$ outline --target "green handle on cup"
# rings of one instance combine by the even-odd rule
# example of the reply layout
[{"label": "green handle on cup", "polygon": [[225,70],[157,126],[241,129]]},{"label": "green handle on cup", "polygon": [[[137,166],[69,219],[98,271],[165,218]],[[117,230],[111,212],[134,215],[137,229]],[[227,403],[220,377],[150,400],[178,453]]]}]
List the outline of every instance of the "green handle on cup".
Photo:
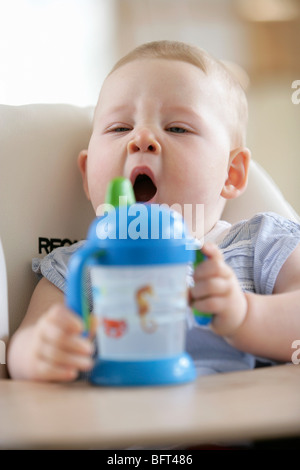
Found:
[{"label": "green handle on cup", "polygon": [[[204,326],[205,326],[211,323],[212,319],[212,314],[208,313],[199,312],[198,310],[194,309],[193,308],[193,313],[196,321],[199,325]],[[200,263],[204,261],[205,257],[200,249],[196,250],[196,258],[194,264],[194,268]]]}]

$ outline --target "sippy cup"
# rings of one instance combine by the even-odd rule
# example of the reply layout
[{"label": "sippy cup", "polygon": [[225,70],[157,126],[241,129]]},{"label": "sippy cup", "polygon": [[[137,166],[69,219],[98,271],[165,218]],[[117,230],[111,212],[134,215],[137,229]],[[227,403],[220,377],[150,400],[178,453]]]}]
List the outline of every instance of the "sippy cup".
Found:
[{"label": "sippy cup", "polygon": [[187,274],[190,264],[195,261],[195,247],[181,216],[163,205],[135,203],[134,193],[129,179],[117,178],[110,183],[107,193],[105,215],[96,218],[90,226],[86,243],[71,257],[67,282],[66,302],[69,307],[83,317],[87,330],[90,316],[83,286],[86,281],[87,271],[89,272],[93,303],[93,314],[96,321],[96,344],[97,356],[89,378],[92,383],[98,385],[145,385],[176,384],[192,381],[195,377],[195,369],[191,358],[185,351],[187,300]]}]

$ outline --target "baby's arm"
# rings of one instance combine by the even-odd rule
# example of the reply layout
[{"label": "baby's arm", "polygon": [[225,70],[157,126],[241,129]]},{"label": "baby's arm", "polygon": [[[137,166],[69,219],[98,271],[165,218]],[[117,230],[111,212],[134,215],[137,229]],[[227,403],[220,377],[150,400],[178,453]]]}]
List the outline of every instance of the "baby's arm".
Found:
[{"label": "baby's arm", "polygon": [[8,348],[8,368],[11,377],[17,379],[25,379],[47,381],[67,381],[75,379],[79,371],[89,370],[92,365],[92,345],[89,339],[82,337],[83,325],[81,319],[64,306],[64,297],[62,292],[44,277],[38,284],[34,292],[24,320],[11,339]]},{"label": "baby's arm", "polygon": [[291,254],[283,266],[278,276],[274,289],[273,295],[260,295],[243,292],[233,271],[225,262],[219,249],[214,244],[205,244],[202,250],[208,259],[195,268],[195,285],[191,292],[192,306],[200,311],[215,313],[212,323],[212,328],[216,333],[224,336],[229,343],[241,350],[260,356],[267,357],[281,361],[291,361],[291,343],[300,336],[300,316],[299,312],[300,298],[300,246]]}]

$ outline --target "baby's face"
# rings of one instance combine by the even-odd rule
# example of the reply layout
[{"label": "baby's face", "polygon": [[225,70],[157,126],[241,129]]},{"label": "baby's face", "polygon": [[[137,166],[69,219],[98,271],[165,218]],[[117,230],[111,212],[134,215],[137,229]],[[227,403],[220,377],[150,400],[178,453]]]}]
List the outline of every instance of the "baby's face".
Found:
[{"label": "baby's face", "polygon": [[130,179],[133,184],[137,201],[156,203],[165,203],[171,206],[178,204],[183,208],[183,204],[204,204],[205,212],[205,233],[211,228],[219,217],[224,201],[222,190],[227,177],[227,169],[230,150],[230,137],[229,126],[226,120],[226,109],[220,91],[220,85],[214,78],[207,76],[197,67],[185,62],[161,59],[144,59],[127,63],[110,75],[103,85],[95,115],[94,126],[89,146],[86,167],[86,178],[89,196],[95,210],[103,203],[107,184],[113,177],[124,176]]}]

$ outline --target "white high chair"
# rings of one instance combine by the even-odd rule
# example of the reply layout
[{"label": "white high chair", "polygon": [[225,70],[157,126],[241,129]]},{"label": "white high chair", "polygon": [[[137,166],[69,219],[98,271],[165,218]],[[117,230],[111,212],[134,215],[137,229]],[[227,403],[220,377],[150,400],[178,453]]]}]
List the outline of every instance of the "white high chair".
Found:
[{"label": "white high chair", "polygon": [[[16,106],[0,105],[0,235],[6,260],[8,292],[9,323],[5,307],[0,312],[0,340],[15,331],[24,315],[37,280],[31,269],[32,257],[44,257],[51,248],[85,238],[88,227],[94,216],[90,203],[85,198],[76,161],[78,153],[88,145],[91,128],[93,109],[61,104],[32,104],[34,105]],[[248,188],[242,197],[227,203],[223,218],[231,222],[249,218],[257,212],[269,210],[279,213],[293,220],[299,221],[299,217],[285,200],[272,180],[260,166],[252,161]],[[0,365],[0,377],[4,372],[4,364]],[[5,290],[4,282],[0,279],[2,289]]]}]

